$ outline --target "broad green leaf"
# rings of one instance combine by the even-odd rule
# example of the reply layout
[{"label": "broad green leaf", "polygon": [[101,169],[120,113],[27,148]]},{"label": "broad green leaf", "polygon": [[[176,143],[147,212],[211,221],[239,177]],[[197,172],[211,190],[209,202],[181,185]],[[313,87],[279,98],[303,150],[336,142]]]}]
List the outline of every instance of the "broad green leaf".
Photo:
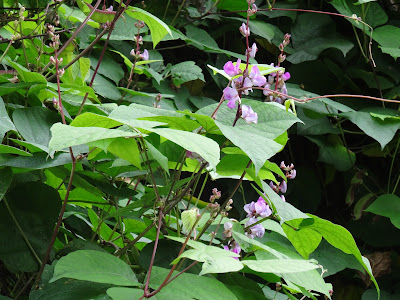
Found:
[{"label": "broad green leaf", "polygon": [[0,169],[0,202],[7,191],[11,184],[13,174],[10,168],[2,168],[4,169]]},{"label": "broad green leaf", "polygon": [[107,284],[102,284],[86,281],[82,281],[68,278],[64,278],[52,283],[47,283],[41,284],[39,289],[32,289],[28,299],[35,300],[76,300],[80,299],[103,300],[109,300],[106,294],[107,289],[113,285]]},{"label": "broad green leaf", "polygon": [[390,55],[391,55],[396,61],[399,56],[400,58],[400,48],[384,47],[380,47],[382,52]]},{"label": "broad green leaf", "polygon": [[190,81],[198,79],[205,81],[204,76],[202,72],[202,69],[196,65],[194,61],[185,61],[172,66],[170,69],[170,72],[172,76],[172,80],[175,86],[179,86],[184,83]]},{"label": "broad green leaf", "polygon": [[[383,8],[377,3],[369,3],[368,6],[369,6],[367,10],[363,10],[362,5],[353,5],[355,4],[353,0],[333,0],[329,3],[336,8],[340,13],[350,17],[351,16],[355,15],[358,17],[362,17],[363,21],[365,22],[374,28],[384,24],[388,21],[388,17]],[[346,18],[352,25],[362,30],[368,34],[370,30],[367,26],[356,20]],[[373,35],[375,35],[375,29]]]},{"label": "broad green leaf", "polygon": [[[237,300],[236,296],[222,283],[213,277],[200,276],[188,273],[184,273],[164,287],[156,296],[158,300],[169,300],[173,299],[177,300],[198,299],[210,299],[210,291],[212,291],[211,299],[216,300]],[[169,273],[169,269],[160,268],[155,266],[152,270],[150,282],[150,287],[153,289],[157,289],[161,284]],[[180,272],[174,271],[171,277],[175,276]]]},{"label": "broad green leaf", "polygon": [[285,222],[297,219],[308,219],[309,217],[289,203],[282,201],[282,198],[278,196],[278,194],[273,191],[270,186],[261,180],[262,188],[265,194],[259,193],[273,209],[277,211],[274,212],[280,217],[280,223],[282,224]]},{"label": "broad green leaf", "polygon": [[[231,57],[238,58],[243,61],[247,60],[245,55],[236,53],[219,47],[215,40],[210,36],[208,32],[193,25],[189,25],[185,27],[186,31],[186,35],[185,42],[189,44],[194,46],[199,49],[206,52],[216,53],[220,53],[225,54]],[[250,63],[255,63],[256,61],[252,58],[250,58]]]},{"label": "broad green leaf", "polygon": [[328,242],[333,246],[341,250],[347,254],[352,254],[360,263],[370,276],[379,294],[380,290],[378,285],[372,273],[370,265],[365,262],[350,232],[342,226],[334,224],[329,221],[325,220],[309,214],[314,220],[314,222],[311,226],[311,228],[320,233],[324,238]]},{"label": "broad green leaf", "polygon": [[152,38],[153,44],[154,49],[156,46],[162,39],[166,34],[170,34],[172,36],[171,30],[169,28],[165,23],[155,16],[144,10],[140,8],[136,7],[131,7],[125,12],[132,18],[140,20],[146,23],[150,30]]},{"label": "broad green leaf", "polygon": [[7,64],[8,64],[14,68],[18,73],[18,74],[23,82],[36,83],[42,83],[46,84],[47,82],[46,78],[44,76],[37,72],[32,72],[27,69],[19,64],[10,60],[7,60]]},{"label": "broad green leaf", "polygon": [[[287,236],[289,240],[299,253],[306,259],[308,259],[310,254],[317,248],[320,243],[322,239],[322,235],[315,231],[306,227],[300,228],[298,227],[303,220],[293,220],[290,222],[291,226],[285,225],[287,224],[282,224],[282,227]],[[298,228],[300,229],[295,230],[294,228]]]},{"label": "broad green leaf", "polygon": [[[7,265],[10,270],[26,272],[37,272],[40,266],[38,261],[44,257],[48,247],[49,241],[54,229],[54,224],[58,217],[62,203],[57,190],[45,184],[37,182],[25,182],[17,185],[11,190],[7,192],[0,204],[0,244],[5,246],[0,247],[0,260]],[[8,210],[4,202],[6,198],[9,207],[26,238],[35,252],[36,258],[23,238]],[[4,183],[7,184],[7,178]]]},{"label": "broad green leaf", "polygon": [[168,159],[167,157],[162,154],[159,150],[150,143],[146,141],[147,150],[149,155],[149,158],[154,160],[158,162],[163,169],[169,174]]},{"label": "broad green leaf", "polygon": [[6,145],[0,144],[0,154],[8,153],[11,154],[15,154],[25,156],[32,156],[32,154],[28,152],[22,150],[18,148],[13,147]]},{"label": "broad green leaf", "polygon": [[[258,124],[248,124],[241,118],[233,128],[232,125],[236,115],[236,110],[231,110],[224,104],[219,108],[215,123],[226,137],[236,146],[245,152],[255,165],[255,172],[257,173],[267,160],[281,150],[282,146],[274,140],[284,133],[290,126],[299,121],[291,112],[287,112],[284,107],[278,104],[270,102],[269,103],[250,100],[242,100],[243,103],[251,106],[258,115]],[[197,112],[206,115],[210,116],[218,104],[205,107]]]},{"label": "broad green leaf", "polygon": [[306,137],[311,141],[315,143],[319,148],[319,152],[318,161],[326,163],[332,166],[336,169],[340,171],[346,171],[352,168],[356,161],[356,155],[349,149],[344,146],[341,141],[337,136],[319,136],[317,137]]},{"label": "broad green leaf", "polygon": [[400,229],[399,223],[400,213],[400,198],[393,194],[385,194],[378,197],[365,211],[390,218],[393,225]]},{"label": "broad green leaf", "polygon": [[[329,296],[329,290],[332,289],[332,285],[324,281],[319,271],[315,269],[301,272],[281,273],[277,273],[277,275],[282,277],[285,280],[289,287],[291,287],[300,292],[299,287],[319,292]],[[290,259],[304,261],[298,254],[287,248],[275,242],[268,242],[267,244],[272,247],[286,255]],[[257,260],[267,260],[271,259],[266,252],[258,251],[255,254]]]},{"label": "broad green leaf", "polygon": [[115,155],[128,161],[133,165],[141,169],[141,163],[140,154],[137,143],[136,139],[130,138],[121,137],[116,139],[108,146],[107,150]]},{"label": "broad green leaf", "polygon": [[71,163],[71,157],[69,153],[57,153],[53,158],[49,158],[47,153],[35,153],[29,157],[23,156],[13,157],[9,157],[5,160],[0,161],[0,166],[7,166],[16,168],[27,169],[44,169]]},{"label": "broad green leaf", "polygon": [[396,133],[400,126],[400,120],[387,119],[383,120],[377,118],[371,117],[371,112],[378,112],[385,115],[385,110],[390,115],[391,109],[374,109],[366,108],[360,110],[356,112],[346,112],[339,115],[342,116],[358,126],[362,130],[369,136],[378,141],[382,149],[391,141]]},{"label": "broad green leaf", "polygon": [[267,40],[267,41],[271,43],[271,42],[274,37],[275,33],[270,24],[266,22],[257,20],[252,20],[249,22],[249,26],[251,33],[253,33]]},{"label": "broad green leaf", "polygon": [[76,127],[65,125],[60,123],[56,123],[51,127],[52,137],[49,143],[49,152],[58,151],[68,147],[79,145],[87,143],[94,141],[102,140],[110,138],[123,137],[136,137],[139,135],[132,132],[115,129],[109,129],[98,127]]},{"label": "broad green leaf", "polygon": [[100,283],[106,283],[125,286],[132,286],[139,285],[135,275],[128,265],[120,259],[110,254],[98,251],[90,250],[79,250],[68,254],[60,259],[56,264],[53,277],[50,281],[50,283],[62,278],[70,278]]},{"label": "broad green leaf", "polygon": [[37,107],[20,108],[14,111],[13,116],[13,120],[15,125],[19,132],[26,141],[43,150],[44,151],[48,152],[48,148],[49,142],[51,138],[51,134],[50,129],[53,124],[60,121],[60,117],[56,113],[45,108],[36,106]]},{"label": "broad green leaf", "polygon": [[219,161],[220,157],[220,149],[218,144],[213,140],[204,136],[190,132],[164,128],[158,129],[150,129],[155,133],[171,141],[189,151],[194,152],[200,155],[203,159],[209,163],[212,168],[215,168]]},{"label": "broad green leaf", "polygon": [[117,287],[112,287],[107,290],[107,295],[111,297],[114,300],[118,300],[135,299],[139,299],[144,293],[144,291],[140,289],[129,288]]},{"label": "broad green leaf", "polygon": [[329,244],[327,241],[322,241],[318,247],[314,252],[310,254],[310,258],[317,260],[320,265],[322,265],[325,271],[322,276],[325,278],[343,270],[346,268],[349,268],[361,271],[364,270],[360,264],[354,256],[350,254],[347,254]]},{"label": "broad green leaf", "polygon": [[319,267],[315,262],[303,260],[287,259],[278,259],[262,260],[256,259],[258,260],[243,260],[242,263],[247,266],[251,269],[258,272],[267,273],[277,273],[281,274],[288,273],[295,273],[307,271],[315,269]]},{"label": "broad green leaf", "polygon": [[[178,258],[173,261],[173,265],[177,263],[184,257],[202,262],[203,262],[202,270],[199,275],[210,273],[218,273],[235,272],[241,270],[243,267],[242,263],[234,258],[240,256],[237,254],[218,247],[205,245],[204,243],[189,240],[187,244],[195,249],[188,250],[182,253]],[[168,236],[168,238],[183,243],[185,240],[185,238],[180,238],[176,237]]]},{"label": "broad green leaf", "polygon": [[78,127],[98,127],[107,128],[107,129],[120,126],[122,123],[111,119],[105,116],[100,115],[88,112],[89,113],[84,113],[76,117],[70,124],[71,126]]},{"label": "broad green leaf", "polygon": [[5,106],[3,101],[1,97],[0,98],[0,136],[2,140],[3,138],[5,133],[11,130],[16,130],[16,129],[8,114]]},{"label": "broad green leaf", "polygon": [[294,54],[290,55],[287,59],[294,64],[317,59],[321,52],[329,48],[337,48],[342,52],[344,56],[355,46],[348,40],[338,36],[335,31],[335,24],[329,16],[321,14],[306,13],[298,16],[292,30],[292,43],[295,50]]},{"label": "broad green leaf", "polygon": [[243,232],[242,225],[235,223],[234,222],[233,227],[232,235],[235,241],[239,243],[240,247],[246,252],[252,252],[258,250],[262,250],[267,252],[276,258],[282,259],[286,259],[287,257],[283,254],[270,247],[265,245],[258,241],[257,240],[248,238]]},{"label": "broad green leaf", "polygon": [[10,93],[15,92],[20,90],[25,92],[25,88],[29,87],[36,84],[40,84],[40,82],[20,82],[16,83],[4,83],[0,84],[0,96],[2,96]]},{"label": "broad green leaf", "polygon": [[378,28],[373,31],[372,38],[376,41],[383,47],[393,48],[398,49],[400,48],[400,42],[397,37],[400,33],[400,28],[392,25],[386,25]]}]

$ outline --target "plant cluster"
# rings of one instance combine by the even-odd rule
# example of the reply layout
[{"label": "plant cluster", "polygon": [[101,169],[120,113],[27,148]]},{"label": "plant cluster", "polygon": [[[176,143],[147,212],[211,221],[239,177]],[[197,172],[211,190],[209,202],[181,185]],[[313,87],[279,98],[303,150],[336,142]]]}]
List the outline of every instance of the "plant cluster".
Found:
[{"label": "plant cluster", "polygon": [[[382,295],[391,297],[400,291],[396,276],[388,277],[391,271],[400,268],[389,259],[395,257],[400,225],[400,200],[397,189],[400,178],[396,157],[400,143],[398,107],[400,68],[392,63],[400,54],[400,24],[393,8],[391,20],[377,2],[359,0],[355,5],[349,0],[322,2],[241,0],[157,1],[87,1],[3,1],[1,6],[0,53],[0,262],[0,299],[202,299],[331,299],[347,293],[341,281],[356,282],[351,287],[357,298],[372,299],[380,296],[379,277],[384,278]],[[363,226],[381,226],[370,234],[363,231]],[[380,234],[388,229],[392,237],[386,242]]]}]

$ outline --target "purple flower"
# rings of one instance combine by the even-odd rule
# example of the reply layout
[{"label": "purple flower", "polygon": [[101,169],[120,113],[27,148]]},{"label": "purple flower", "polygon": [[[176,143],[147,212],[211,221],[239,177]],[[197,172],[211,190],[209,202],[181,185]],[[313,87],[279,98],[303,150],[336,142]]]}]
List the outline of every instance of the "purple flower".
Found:
[{"label": "purple flower", "polygon": [[142,54],[139,55],[140,58],[146,61],[149,60],[149,54],[147,50],[148,49],[145,49]]},{"label": "purple flower", "polygon": [[285,72],[282,76],[282,79],[285,81],[289,80],[291,76],[289,72]]},{"label": "purple flower", "polygon": [[296,176],[296,171],[297,170],[293,169],[289,171],[286,176],[288,179],[294,179]]},{"label": "purple flower", "polygon": [[254,85],[259,86],[259,87],[264,85],[266,83],[266,79],[265,76],[260,75],[260,72],[257,66],[253,66],[249,75],[249,77]]},{"label": "purple flower", "polygon": [[[255,58],[256,53],[258,50],[257,45],[256,47],[256,43],[253,43],[253,44],[250,50],[250,57]],[[246,50],[246,54],[247,56],[247,52]]]},{"label": "purple flower", "polygon": [[242,23],[241,27],[239,27],[239,30],[244,37],[245,35],[245,37],[250,35],[250,27],[249,29],[245,23]]},{"label": "purple flower", "polygon": [[252,110],[251,106],[246,105],[242,105],[241,109],[242,111],[242,113],[241,118],[245,120],[247,124],[253,123],[257,124],[258,120],[258,116],[257,113]]},{"label": "purple flower", "polygon": [[265,218],[271,215],[273,213],[272,212],[268,204],[266,204],[266,203],[262,197],[258,197],[260,198],[256,202],[252,201],[251,203],[244,206],[244,210],[248,213],[246,217],[252,218],[256,218],[260,216],[260,217]]},{"label": "purple flower", "polygon": [[230,238],[232,235],[232,224],[231,222],[227,222],[225,223],[224,224],[224,230],[222,234],[223,239]]},{"label": "purple flower", "polygon": [[[232,240],[234,241],[232,241],[226,246],[224,246],[224,249],[228,251],[230,251],[237,254],[240,254],[241,250],[240,246],[239,245],[236,241]],[[239,259],[236,257],[232,257],[237,260]]]},{"label": "purple flower", "polygon": [[236,89],[229,87],[227,87],[223,90],[224,98],[229,101],[227,105],[230,109],[232,109],[236,107],[236,101],[238,101],[240,99],[238,93]]},{"label": "purple flower", "polygon": [[243,90],[243,94],[248,95],[248,92],[253,90],[250,88],[254,85],[253,84],[250,78],[246,77],[243,83],[243,76],[241,76],[239,77],[234,79],[233,81],[233,85],[238,89],[242,87],[242,82],[243,84],[243,88],[246,88]]},{"label": "purple flower", "polygon": [[280,196],[283,202],[286,202],[286,200],[284,196],[285,195],[282,195]]},{"label": "purple flower", "polygon": [[230,76],[234,76],[239,74],[241,70],[240,69],[240,65],[241,61],[239,58],[236,63],[236,65],[233,65],[232,61],[228,61],[224,66],[223,68],[225,72],[226,73]]},{"label": "purple flower", "polygon": [[[257,224],[247,229],[246,233],[246,236],[253,239],[256,236],[260,238],[264,237],[265,231],[264,227],[260,224]],[[251,218],[246,222],[245,227],[248,227],[257,222],[258,222],[257,218]]]},{"label": "purple flower", "polygon": [[283,181],[280,185],[280,190],[282,193],[286,193],[287,189],[287,185],[286,181]]}]

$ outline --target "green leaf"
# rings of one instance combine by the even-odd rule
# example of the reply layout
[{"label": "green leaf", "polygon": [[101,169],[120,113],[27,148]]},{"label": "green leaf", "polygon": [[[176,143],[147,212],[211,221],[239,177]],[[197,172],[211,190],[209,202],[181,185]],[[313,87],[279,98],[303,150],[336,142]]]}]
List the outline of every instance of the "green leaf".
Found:
[{"label": "green leaf", "polygon": [[390,218],[394,226],[400,229],[399,225],[400,209],[400,198],[393,194],[385,194],[378,197],[365,211]]},{"label": "green leaf", "polygon": [[30,71],[24,67],[15,62],[11,61],[8,58],[7,63],[15,69],[23,82],[36,83],[42,83],[47,84],[47,81],[45,77],[39,73]]},{"label": "green leaf", "polygon": [[136,7],[131,7],[125,12],[131,17],[140,20],[146,23],[150,30],[152,38],[153,44],[154,49],[156,46],[162,39],[166,34],[170,34],[171,37],[172,35],[171,31],[165,23],[155,16],[144,10],[140,8]]},{"label": "green leaf", "polygon": [[23,82],[19,82],[17,83],[4,83],[0,84],[0,96],[2,96],[10,93],[15,92],[20,90],[25,92],[25,88],[29,87],[36,84],[40,84],[40,82],[27,82],[29,83]]},{"label": "green leaf", "polygon": [[118,258],[110,254],[92,250],[78,250],[67,255],[61,258],[56,264],[53,277],[50,281],[50,283],[62,278],[70,278],[100,283],[106,283],[125,286],[130,286],[139,285],[135,275],[128,265]]},{"label": "green leaf", "polygon": [[49,158],[47,153],[36,153],[32,155],[34,156],[26,157],[27,156],[9,157],[2,161],[0,159],[0,166],[6,166],[25,169],[44,169],[71,163],[71,157],[69,153],[59,153],[55,155],[53,159]]},{"label": "green leaf", "polygon": [[165,128],[158,129],[150,129],[155,133],[171,141],[189,151],[194,152],[200,155],[204,160],[208,162],[213,169],[214,169],[219,162],[220,156],[220,149],[218,144],[213,140],[204,136],[190,132],[183,131]]},{"label": "green leaf", "polygon": [[389,109],[377,108],[374,109],[366,108],[358,111],[348,112],[339,115],[348,119],[355,124],[369,136],[378,141],[382,149],[391,141],[396,133],[400,126],[400,120],[387,119],[383,120],[378,119],[371,116],[371,112],[379,113],[384,114],[391,115],[392,110]]},{"label": "green leaf", "polygon": [[378,28],[373,31],[372,38],[376,41],[383,47],[393,48],[398,49],[400,48],[400,42],[397,37],[399,36],[400,32],[400,28],[392,25],[386,25]]},{"label": "green leaf", "polygon": [[4,169],[0,169],[0,202],[3,198],[3,197],[7,191],[11,184],[13,174],[10,168],[2,168]]},{"label": "green leaf", "polygon": [[[27,272],[34,272],[38,270],[40,266],[38,260],[44,257],[48,247],[49,241],[54,229],[54,224],[58,217],[61,207],[61,200],[57,190],[45,184],[37,182],[24,182],[21,184],[17,185],[4,196],[8,204],[11,211],[15,218],[13,219],[4,203],[4,198],[0,203],[0,244],[8,247],[0,247],[0,260],[7,265],[9,270]],[[16,225],[15,220],[17,221],[26,239],[23,238],[20,231]],[[28,246],[27,241],[35,252],[36,257]]]},{"label": "green leaf", "polygon": [[295,273],[307,271],[315,269],[319,267],[315,262],[303,260],[287,259],[276,259],[262,260],[256,259],[258,260],[243,260],[242,263],[247,266],[251,269],[258,272],[267,273],[277,273],[281,274],[286,273]]},{"label": "green leaf", "polygon": [[107,297],[106,292],[111,285],[107,284],[102,284],[91,282],[85,281],[81,281],[67,278],[69,279],[61,279],[55,282],[51,283],[47,283],[41,284],[39,290],[32,289],[28,299],[35,300],[76,300],[80,299],[103,300],[107,300],[111,299]]},{"label": "green leaf", "polygon": [[[234,128],[232,125],[236,115],[236,110],[232,110],[223,104],[219,109],[215,123],[226,137],[235,145],[245,152],[255,165],[256,175],[266,161],[282,149],[282,146],[274,140],[284,133],[291,125],[299,121],[291,112],[287,112],[284,107],[278,104],[270,102],[269,103],[250,100],[242,99],[242,104],[250,105],[258,115],[258,124],[247,124],[244,120],[240,119]],[[197,112],[206,115],[210,116],[218,104],[205,107]]]},{"label": "green leaf", "polygon": [[140,154],[136,140],[132,138],[128,138],[123,137],[114,139],[108,147],[107,150],[117,156],[128,161],[138,168],[141,169],[141,163]]},{"label": "green leaf", "polygon": [[274,37],[275,33],[270,24],[264,21],[252,20],[249,23],[249,27],[251,32],[265,39],[270,43]]},{"label": "green leaf", "polygon": [[318,161],[326,163],[332,166],[336,169],[340,171],[346,171],[352,168],[356,160],[356,156],[354,152],[344,146],[338,137],[339,136],[329,136],[327,137],[324,136],[320,137],[306,137],[311,141],[318,145],[319,151]]},{"label": "green leaf", "polygon": [[[307,227],[300,228],[300,224],[303,220],[293,220],[290,222],[291,226],[285,225],[287,224],[282,224],[282,227],[287,236],[289,240],[299,253],[306,259],[308,259],[310,254],[317,248],[320,243],[322,239],[322,235],[315,231]],[[293,229],[295,228],[299,228],[298,230]]]},{"label": "green leaf", "polygon": [[321,52],[329,48],[337,48],[342,52],[344,56],[354,47],[353,43],[341,37],[337,36],[335,29],[335,25],[329,16],[321,14],[306,13],[298,16],[292,30],[292,41],[295,52],[286,59],[294,64],[317,59]]},{"label": "green leaf", "polygon": [[9,116],[8,115],[8,114],[3,101],[1,97],[0,98],[0,136],[2,140],[3,138],[5,133],[11,130],[16,130],[16,129]]},{"label": "green leaf", "polygon": [[[383,8],[377,3],[370,3],[368,9],[364,10],[361,5],[353,5],[355,4],[353,0],[333,0],[329,3],[334,6],[340,13],[350,17],[351,16],[355,15],[358,17],[362,17],[363,21],[365,22],[374,28],[384,24],[388,21],[388,17]],[[370,29],[365,25],[358,21],[346,18],[352,25],[362,30],[368,34],[370,33]],[[373,34],[375,36],[375,29]]]},{"label": "green leaf", "polygon": [[0,144],[0,154],[7,153],[11,154],[15,154],[25,156],[32,156],[32,154],[28,152],[22,150],[18,148],[13,147],[6,145]]},{"label": "green leaf", "polygon": [[198,79],[202,80],[203,82],[205,81],[204,76],[202,72],[202,69],[196,65],[194,61],[186,61],[175,65],[170,68],[170,71],[172,76],[172,80],[175,86],[179,86],[184,83],[190,81]]},{"label": "green leaf", "polygon": [[399,56],[400,58],[400,48],[384,47],[380,47],[382,52],[390,55],[391,55],[396,61]]},{"label": "green leaf", "polygon": [[[187,244],[195,249],[188,250],[182,253],[178,258],[173,261],[173,265],[177,263],[184,257],[202,262],[203,262],[202,270],[199,275],[211,273],[218,273],[235,272],[241,270],[243,267],[242,263],[234,258],[239,256],[239,255],[230,251],[213,246],[209,246],[199,242],[189,240]],[[168,238],[183,243],[185,240],[185,238],[180,238],[176,237],[168,236]]]},{"label": "green leaf", "polygon": [[56,123],[51,127],[52,137],[49,143],[49,152],[53,153],[54,151],[58,151],[69,147],[83,144],[88,143],[94,141],[102,140],[110,138],[123,137],[137,137],[138,135],[132,132],[115,129],[109,129],[98,127],[76,127],[65,125],[60,123]]},{"label": "green leaf", "polygon": [[112,287],[107,290],[107,295],[108,295],[114,300],[118,300],[135,299],[139,299],[144,293],[144,291],[140,289],[127,288],[119,287]]},{"label": "green leaf", "polygon": [[282,201],[278,194],[273,191],[270,186],[261,180],[262,188],[265,194],[260,193],[257,189],[257,191],[272,208],[274,208],[274,212],[280,217],[280,223],[282,224],[285,222],[297,219],[308,219],[309,217],[289,203]]},{"label": "green leaf", "polygon": [[267,252],[276,258],[283,259],[287,258],[286,255],[285,255],[278,251],[272,248],[257,241],[258,240],[248,238],[243,232],[243,230],[242,226],[238,223],[233,223],[232,235],[235,241],[239,243],[240,247],[246,252],[253,252],[257,250],[262,250]]},{"label": "green leaf", "polygon": [[147,151],[148,149],[149,154],[149,158],[154,160],[158,162],[163,169],[169,174],[168,159],[167,157],[162,154],[159,150],[150,143],[146,141]]},{"label": "green leaf", "polygon": [[310,253],[310,258],[317,260],[320,265],[322,265],[325,271],[322,276],[327,277],[337,273],[345,269],[345,268],[349,268],[361,271],[364,270],[360,264],[354,256],[350,254],[346,254],[340,250],[334,247],[324,240],[320,244],[316,250],[311,254]]},{"label": "green leaf", "polygon": [[46,152],[48,152],[48,147],[51,136],[50,129],[53,124],[60,121],[59,116],[54,112],[47,109],[43,107],[30,107],[26,108],[20,108],[15,110],[13,114],[13,120],[16,127],[19,132],[28,143],[29,141],[32,145],[36,146]]},{"label": "green leaf", "polygon": [[[212,277],[200,276],[188,273],[184,273],[164,287],[156,296],[158,300],[170,300],[172,299],[177,300],[200,299],[210,299],[210,291],[212,291],[212,300],[237,300],[236,296],[221,282]],[[161,284],[169,273],[169,269],[160,268],[155,266],[152,270],[150,282],[150,287],[153,289],[157,289]],[[175,276],[180,272],[174,271],[171,278]]]},{"label": "green leaf", "polygon": [[325,220],[309,214],[314,220],[314,222],[311,226],[311,228],[320,233],[324,238],[328,242],[333,246],[341,250],[347,254],[352,254],[359,262],[367,272],[370,276],[372,281],[373,281],[378,292],[380,292],[379,287],[372,273],[370,265],[365,262],[350,232],[342,226],[334,224],[329,221]]}]

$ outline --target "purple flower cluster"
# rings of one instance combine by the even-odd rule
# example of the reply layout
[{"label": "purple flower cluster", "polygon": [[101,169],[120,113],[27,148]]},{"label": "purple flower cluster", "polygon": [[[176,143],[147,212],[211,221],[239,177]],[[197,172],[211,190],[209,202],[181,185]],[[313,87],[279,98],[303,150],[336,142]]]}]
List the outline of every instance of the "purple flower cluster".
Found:
[{"label": "purple flower cluster", "polygon": [[[247,213],[248,220],[245,225],[245,227],[248,227],[257,222],[258,222],[258,217],[264,218],[268,217],[272,215],[272,211],[269,206],[262,197],[259,197],[257,202],[252,201],[251,203],[244,206],[244,209]],[[251,238],[258,237],[263,237],[265,231],[264,227],[260,224],[256,224],[248,229],[246,232],[246,235]]]},{"label": "purple flower cluster", "polygon": [[[237,254],[240,254],[241,250],[241,248],[237,242],[233,240],[230,242],[229,242],[227,246],[224,246],[224,249],[228,251],[230,251]],[[236,260],[239,260],[237,259],[239,258],[235,257]]]},{"label": "purple flower cluster", "polygon": [[[273,73],[269,75],[266,83],[263,87],[275,91],[275,86],[277,92],[278,92],[282,94],[277,94],[273,92],[267,90],[263,90],[263,94],[266,96],[269,101],[274,101],[280,103],[281,105],[285,99],[286,101],[286,96],[283,95],[287,95],[287,90],[285,82],[290,79],[290,74],[289,72],[285,72],[278,75],[277,73]],[[271,64],[272,68],[275,64]],[[278,80],[278,82],[275,81]]]},{"label": "purple flower cluster", "polygon": [[[280,165],[280,167],[284,172],[285,170],[285,177],[288,179],[293,179],[295,178],[297,173],[292,162],[289,166],[286,166],[283,160]],[[287,183],[284,179],[282,182],[275,185],[272,181],[269,184],[270,187],[277,193],[281,192],[282,193],[286,193],[287,191]],[[286,201],[285,196],[281,195],[280,196],[285,203]]]}]

